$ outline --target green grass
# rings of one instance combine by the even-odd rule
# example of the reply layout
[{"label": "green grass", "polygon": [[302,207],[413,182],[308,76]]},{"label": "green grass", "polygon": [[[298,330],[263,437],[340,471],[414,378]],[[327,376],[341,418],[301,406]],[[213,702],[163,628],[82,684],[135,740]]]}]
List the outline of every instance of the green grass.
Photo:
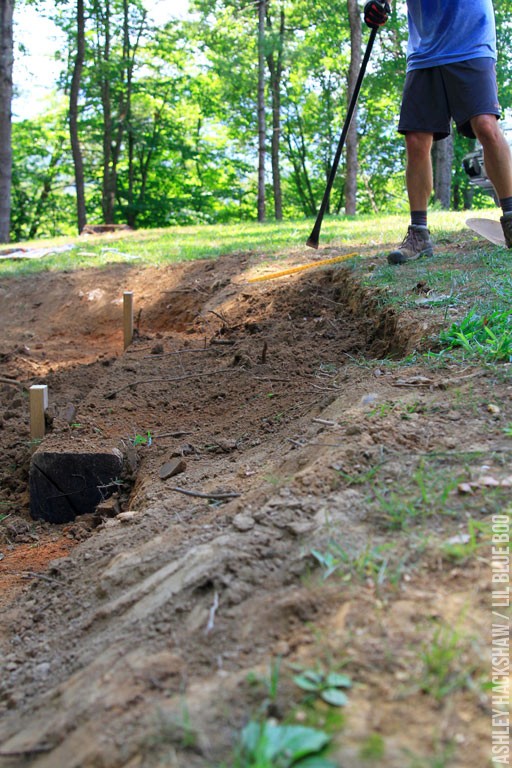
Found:
[{"label": "green grass", "polygon": [[[0,276],[30,273],[47,270],[65,270],[103,266],[116,262],[159,265],[196,259],[214,259],[224,254],[241,253],[265,256],[273,260],[284,254],[288,256],[297,250],[309,252],[314,261],[315,251],[306,248],[305,244],[314,222],[310,219],[279,222],[248,222],[229,225],[202,225],[149,230],[125,231],[105,235],[64,237],[20,243],[24,249],[57,247],[70,244],[74,246],[72,250],[33,260],[0,260]],[[408,222],[408,216],[327,217],[323,224],[319,247],[354,248],[355,253],[364,248],[385,249],[403,238]],[[443,237],[449,231],[451,239],[464,228],[465,213],[434,212],[431,217],[433,230]]]}]

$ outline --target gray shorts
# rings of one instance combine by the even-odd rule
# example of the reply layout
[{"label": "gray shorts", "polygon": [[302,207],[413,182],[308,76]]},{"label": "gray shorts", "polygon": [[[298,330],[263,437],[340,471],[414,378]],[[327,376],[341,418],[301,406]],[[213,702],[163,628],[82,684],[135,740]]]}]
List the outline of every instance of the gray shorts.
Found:
[{"label": "gray shorts", "polygon": [[435,141],[444,138],[450,134],[451,118],[455,121],[458,131],[468,138],[476,138],[469,122],[474,116],[485,114],[493,114],[499,117],[501,112],[498,100],[495,62],[492,58],[477,58],[461,62],[429,68],[411,70],[407,73],[404,86],[401,111],[398,129],[399,133],[416,132],[432,133]]}]

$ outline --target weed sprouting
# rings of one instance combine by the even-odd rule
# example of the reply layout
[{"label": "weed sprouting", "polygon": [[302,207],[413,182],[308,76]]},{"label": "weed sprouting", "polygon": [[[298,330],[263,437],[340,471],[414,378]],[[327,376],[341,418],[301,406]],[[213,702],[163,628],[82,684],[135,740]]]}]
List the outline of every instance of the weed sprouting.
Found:
[{"label": "weed sprouting", "polygon": [[348,698],[343,689],[347,689],[351,687],[352,683],[351,678],[344,674],[336,672],[326,672],[320,668],[315,669],[305,669],[293,677],[293,681],[301,690],[305,691],[309,699],[318,697],[331,706],[342,707],[348,703]]},{"label": "weed sprouting", "polygon": [[326,550],[322,552],[316,549],[310,550],[313,556],[324,570],[323,575],[324,581],[337,571],[343,580],[347,581],[354,577],[362,579],[370,579],[376,583],[381,584],[388,578],[392,581],[396,581],[395,576],[391,577],[388,573],[388,567],[393,544],[387,543],[374,546],[368,545],[358,554],[352,557],[337,541],[331,540],[328,544]]},{"label": "weed sprouting", "polygon": [[267,713],[276,702],[278,693],[281,664],[281,657],[278,657],[270,663],[268,675],[261,675],[254,672],[250,672],[247,677],[247,681],[252,685],[258,685],[262,686],[266,694],[261,704],[260,709],[262,713]]},{"label": "weed sprouting", "polygon": [[[443,553],[447,558],[457,562],[463,562],[476,553],[479,548],[492,533],[492,524],[486,521],[480,521],[470,518],[468,522],[468,533],[457,537],[453,540],[443,543],[441,548]],[[480,533],[482,541],[478,539]]]},{"label": "weed sprouting", "polygon": [[434,697],[435,701],[441,701],[444,697],[457,690],[467,687],[467,682],[474,669],[465,668],[463,657],[465,651],[461,635],[456,628],[441,625],[437,628],[431,641],[424,644],[420,657],[423,664],[422,674],[419,682],[421,691]]},{"label": "weed sprouting", "polygon": [[270,720],[259,722],[251,720],[243,730],[235,759],[232,768],[294,768],[308,765],[317,768],[336,768],[335,764],[322,755],[332,738],[322,730],[305,726],[280,724]]},{"label": "weed sprouting", "polygon": [[461,348],[467,355],[479,357],[491,361],[505,361],[510,362],[512,358],[512,320],[510,310],[495,310],[486,314],[479,314],[474,309],[458,323],[454,323],[449,329],[442,331],[439,338],[441,343],[448,349]]},{"label": "weed sprouting", "polygon": [[152,444],[152,436],[150,431],[148,429],[146,435],[136,434],[133,439],[132,442],[134,446],[144,445],[151,446]]},{"label": "weed sprouting", "polygon": [[393,530],[406,530],[411,522],[419,518],[423,519],[434,514],[450,514],[449,498],[458,484],[459,479],[448,473],[444,467],[438,471],[422,459],[411,475],[411,483],[399,489],[390,488],[382,484],[373,488],[374,499],[383,514],[386,525]]},{"label": "weed sprouting", "polygon": [[385,744],[382,735],[378,733],[372,733],[366,738],[359,751],[361,759],[372,762],[380,760],[384,757],[385,751]]}]

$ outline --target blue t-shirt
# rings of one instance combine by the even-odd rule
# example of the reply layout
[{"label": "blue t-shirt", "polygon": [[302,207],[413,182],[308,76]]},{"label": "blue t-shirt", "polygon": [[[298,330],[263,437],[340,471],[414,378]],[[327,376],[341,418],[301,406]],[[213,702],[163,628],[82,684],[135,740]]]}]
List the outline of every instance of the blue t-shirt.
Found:
[{"label": "blue t-shirt", "polygon": [[408,12],[409,38],[407,56],[407,70],[438,66],[481,57],[496,58],[496,31],[492,0],[407,0]]}]

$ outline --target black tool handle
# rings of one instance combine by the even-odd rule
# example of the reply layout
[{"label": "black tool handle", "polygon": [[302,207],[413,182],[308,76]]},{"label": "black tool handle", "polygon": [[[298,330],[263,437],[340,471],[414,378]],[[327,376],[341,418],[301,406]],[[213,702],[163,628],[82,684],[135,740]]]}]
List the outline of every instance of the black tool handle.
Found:
[{"label": "black tool handle", "polygon": [[378,32],[378,28],[372,28],[359,73],[349,105],[347,114],[340,137],[322,201],[314,226],[308,239],[306,245],[313,248],[318,249],[320,231],[325,212],[328,206],[330,194],[336,174],[344,145],[358,98],[361,86],[376,36]]}]

